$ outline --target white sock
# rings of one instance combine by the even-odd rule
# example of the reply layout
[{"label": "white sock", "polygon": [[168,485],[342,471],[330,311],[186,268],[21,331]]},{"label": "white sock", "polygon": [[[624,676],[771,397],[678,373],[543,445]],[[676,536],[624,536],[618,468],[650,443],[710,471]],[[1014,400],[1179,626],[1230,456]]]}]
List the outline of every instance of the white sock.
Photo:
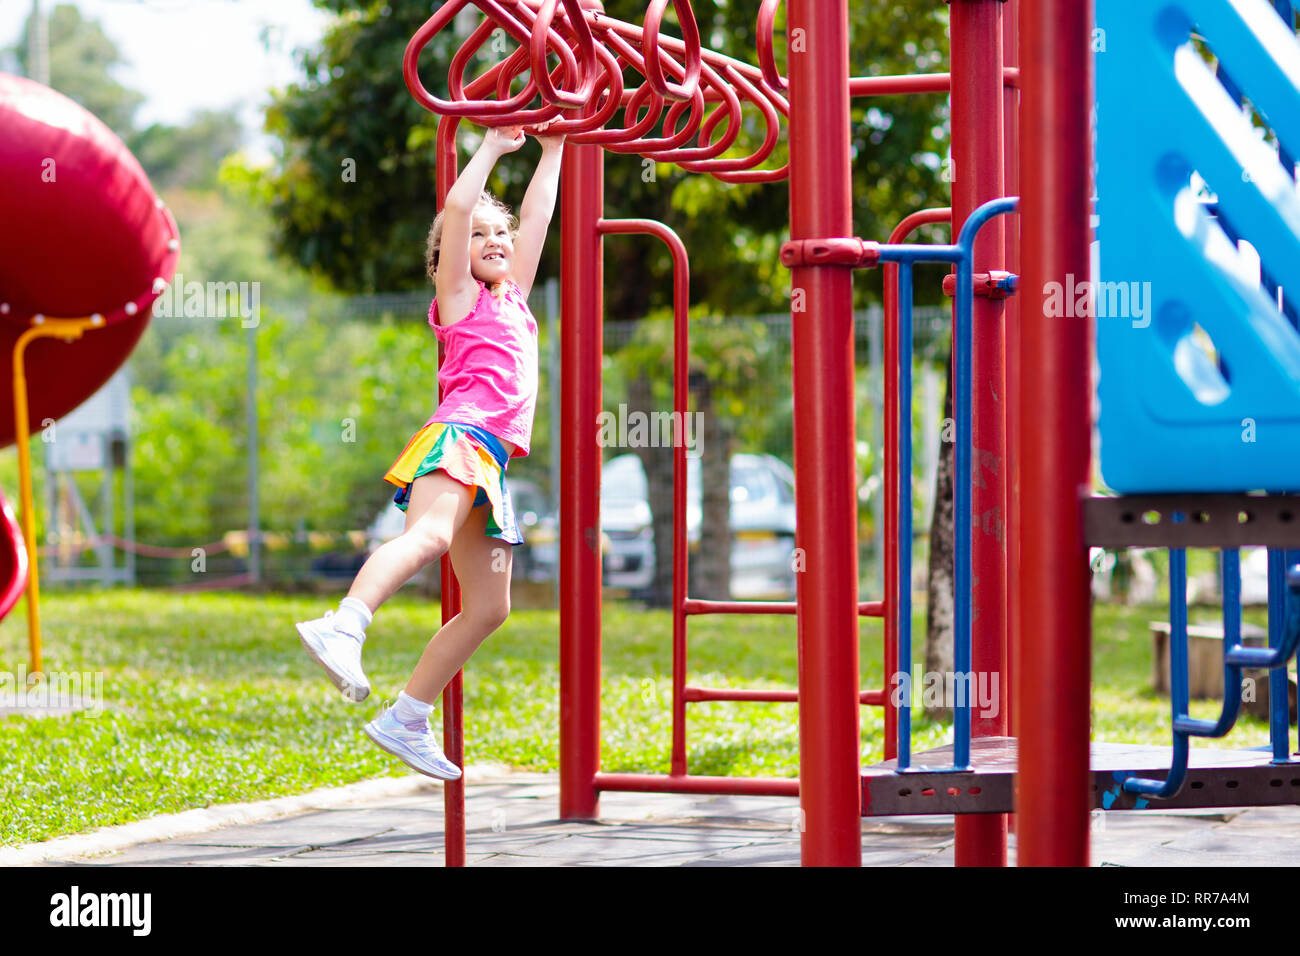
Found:
[{"label": "white sock", "polygon": [[365,628],[372,622],[373,614],[362,601],[351,597],[345,597],[340,603],[339,608],[334,617],[335,629],[355,638],[358,642],[363,644],[365,639]]},{"label": "white sock", "polygon": [[404,691],[399,693],[398,699],[393,709],[394,718],[399,722],[413,729],[421,728],[426,725],[433,705],[416,699],[407,695]]}]

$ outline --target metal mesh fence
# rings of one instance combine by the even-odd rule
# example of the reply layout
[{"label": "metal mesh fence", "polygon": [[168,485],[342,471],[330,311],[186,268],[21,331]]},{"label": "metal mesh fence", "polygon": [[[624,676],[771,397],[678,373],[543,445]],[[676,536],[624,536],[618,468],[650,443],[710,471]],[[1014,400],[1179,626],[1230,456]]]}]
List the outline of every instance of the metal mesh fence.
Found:
[{"label": "metal mesh fence", "polygon": [[[42,469],[41,435],[33,436],[40,559],[51,587],[126,580],[140,585],[182,588],[239,587],[330,590],[346,588],[372,548],[401,530],[402,519],[381,476],[437,405],[436,342],[427,327],[428,293],[419,292],[267,303],[257,325],[156,317],[131,362],[131,429],[115,467],[77,472]],[[764,372],[760,379],[721,381],[705,434],[725,427],[735,452],[764,452],[793,464],[789,313],[691,320],[691,355],[724,369],[736,342],[750,343]],[[536,523],[524,535],[540,545],[550,542],[563,466],[558,459],[558,294],[554,282],[535,288],[530,304],[539,323],[540,386],[530,455],[510,462],[511,488],[520,487]],[[874,559],[880,526],[880,447],[882,436],[881,310],[872,308],[855,313],[855,360],[859,368],[857,413],[864,554]],[[918,307],[916,382],[918,529],[928,523],[950,312],[944,307]],[[606,408],[613,415],[631,394],[629,377],[644,375],[664,412],[671,411],[671,363],[630,362],[627,351],[647,342],[645,322],[609,321],[604,326]],[[16,456],[11,448],[0,456],[0,483],[17,497]],[[515,558],[533,576],[545,577],[554,567],[525,546]]]}]

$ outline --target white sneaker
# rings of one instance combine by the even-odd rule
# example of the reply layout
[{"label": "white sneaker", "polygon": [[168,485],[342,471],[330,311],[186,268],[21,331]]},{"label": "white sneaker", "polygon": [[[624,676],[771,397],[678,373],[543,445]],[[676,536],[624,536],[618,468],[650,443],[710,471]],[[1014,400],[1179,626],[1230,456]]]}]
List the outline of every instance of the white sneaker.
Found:
[{"label": "white sneaker", "polygon": [[421,730],[413,730],[395,719],[392,707],[386,707],[376,719],[365,725],[364,731],[380,748],[397,757],[409,766],[421,773],[443,780],[456,780],[462,776],[462,770],[446,758],[433,733],[426,722]]},{"label": "white sneaker", "polygon": [[336,630],[332,621],[333,611],[327,611],[322,618],[296,624],[302,644],[312,658],[322,666],[331,680],[347,700],[354,702],[363,701],[370,693],[370,684],[361,666],[361,644],[354,638]]}]

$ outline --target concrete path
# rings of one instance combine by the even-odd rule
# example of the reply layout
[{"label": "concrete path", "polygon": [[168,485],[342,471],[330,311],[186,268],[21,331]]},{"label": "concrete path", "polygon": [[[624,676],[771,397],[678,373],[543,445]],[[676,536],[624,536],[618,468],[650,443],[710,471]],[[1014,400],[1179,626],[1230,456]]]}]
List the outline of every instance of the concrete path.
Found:
[{"label": "concrete path", "polygon": [[[473,866],[798,866],[800,857],[798,800],[791,798],[621,793],[602,794],[599,823],[558,821],[558,776],[550,774],[497,773],[467,780],[467,864]],[[444,866],[441,784],[418,777],[389,788],[408,791],[340,803],[336,795],[303,799],[303,812],[130,846],[113,852],[57,854],[36,866]],[[1284,866],[1300,862],[1300,806],[1249,809],[1117,812],[1093,817],[1093,864],[1127,866]],[[867,866],[952,866],[954,858],[953,817],[893,817],[862,820],[862,863]]]}]

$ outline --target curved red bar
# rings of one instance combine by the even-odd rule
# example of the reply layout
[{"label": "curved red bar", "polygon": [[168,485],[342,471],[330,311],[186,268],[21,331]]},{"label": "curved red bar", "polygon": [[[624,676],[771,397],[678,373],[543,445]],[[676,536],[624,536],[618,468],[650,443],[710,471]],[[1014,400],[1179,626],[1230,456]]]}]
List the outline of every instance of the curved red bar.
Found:
[{"label": "curved red bar", "polygon": [[[728,89],[730,80],[769,117],[774,120],[777,114],[788,115],[788,103],[780,94],[749,84],[745,76],[761,84],[761,75],[758,69],[708,50],[702,50],[702,84],[705,102],[737,102],[735,89]],[[703,148],[704,152],[695,154],[695,160],[679,156],[687,150],[657,152],[656,157],[662,161],[679,163],[685,169],[700,169],[723,181],[734,182],[778,181],[785,178],[788,169],[768,170],[748,169],[768,156],[780,130],[770,129],[764,144],[749,157],[738,160],[706,160],[701,157],[716,155],[731,142]],[[643,41],[643,31],[633,25],[615,21],[601,21],[602,35],[606,42],[620,49],[625,59],[644,73],[644,64],[634,45]],[[661,38],[663,48],[675,54],[685,52],[684,42],[669,36]],[[647,143],[629,142],[622,151],[644,151]],[[712,118],[706,128],[709,132],[722,119],[722,115]],[[669,68],[680,73],[683,68],[670,59]],[[699,167],[686,164],[699,161]],[[733,168],[737,171],[723,172]]]},{"label": "curved red bar", "polygon": [[[650,150],[671,150],[681,145],[693,136],[700,127],[704,112],[703,92],[697,86],[696,94],[690,99],[691,111],[686,127],[667,137],[652,139],[633,138],[625,135],[616,139],[617,146],[606,144],[612,151],[627,153],[646,152]],[[646,64],[635,43],[621,35],[624,31],[635,31],[632,38],[639,42],[641,35],[637,27],[613,21],[604,37],[605,41],[619,52],[621,60],[645,75]],[[626,105],[634,115],[644,97],[650,96],[655,104],[654,115],[648,115],[646,121],[631,128],[643,131],[648,129],[658,120],[665,98],[647,81],[631,93]],[[678,101],[669,109],[668,120],[670,129],[685,108],[683,102]],[[681,69],[673,63],[673,70]]]},{"label": "curved red bar", "polygon": [[647,109],[646,115],[633,126],[613,131],[623,134],[617,138],[600,141],[608,150],[634,154],[637,150],[637,144],[644,142],[640,135],[653,127],[662,113],[664,101],[661,96],[650,88],[647,83],[633,91],[625,109],[625,115],[630,113],[634,118],[640,110],[642,103],[648,96],[651,100],[651,107]]},{"label": "curved red bar", "polygon": [[[662,19],[669,0],[651,0],[643,27],[615,20],[576,0],[508,0],[451,0],[426,21],[412,38],[405,52],[403,70],[408,89],[425,108],[444,116],[466,117],[483,126],[522,125],[526,128],[551,120],[550,132],[566,134],[575,143],[601,145],[612,152],[636,153],[729,182],[771,182],[787,178],[788,164],[777,169],[756,169],[773,151],[779,138],[781,117],[789,117],[785,78],[775,69],[772,32],[778,0],[763,0],[759,13],[759,68],[702,48],[690,0],[673,0],[683,38],[662,34]],[[486,16],[451,60],[447,101],[430,94],[419,81],[418,61],[421,51],[467,2],[474,2]],[[520,41],[520,48],[466,85],[464,73],[475,53],[499,26]],[[758,107],[767,126],[762,144],[746,157],[721,158],[740,135],[746,101]],[[622,73],[626,65],[643,74],[645,83],[625,89]],[[911,81],[916,91],[947,84],[947,75]],[[666,100],[671,100],[663,137],[645,138],[662,116]],[[527,70],[528,82],[518,94],[509,96],[512,83]],[[552,71],[547,71],[547,59],[552,49],[562,62]],[[625,112],[624,127],[607,126],[621,108]],[[538,94],[545,104],[536,110],[523,108]],[[714,132],[725,119],[726,132],[714,142]],[[698,134],[701,145],[685,145]],[[496,99],[480,98],[495,92]]]},{"label": "curved red bar", "polygon": [[[418,76],[418,59],[425,46],[453,17],[468,0],[451,0],[436,11],[416,32],[408,43],[403,58],[403,76],[408,89],[420,104],[431,111],[444,115],[468,115],[475,114],[492,115],[516,109],[530,101],[536,90],[533,83],[513,99],[505,102],[493,101],[442,100],[429,92],[423,85]],[[453,97],[457,96],[460,75],[466,61],[490,33],[490,21],[484,21],[453,59],[453,64],[460,68],[452,70],[449,76],[449,87]]]},{"label": "curved red bar", "polygon": [[[605,64],[605,76],[598,84],[583,117],[559,121],[549,128],[549,132],[566,134],[571,142],[584,143],[597,142],[606,123],[619,110],[624,91],[621,66],[613,55],[602,45],[596,45],[595,54]],[[601,107],[593,111],[590,107],[597,102],[602,94],[608,92]]]},{"label": "curved red bar", "polygon": [[[728,120],[727,130],[719,141],[703,147],[675,149],[670,152],[646,153],[649,157],[661,161],[674,162],[687,168],[684,163],[694,161],[703,162],[723,152],[736,140],[741,128],[741,103],[733,88],[716,76],[710,68],[705,67],[706,77],[717,88],[724,97],[724,101],[706,117],[700,128],[701,142],[710,143],[712,131],[725,116]],[[703,106],[703,93],[697,86],[697,95]],[[725,162],[738,162],[734,160]]]},{"label": "curved red bar", "polygon": [[[545,102],[562,107],[575,108],[586,106],[597,81],[593,38],[586,18],[583,13],[579,0],[564,0],[568,22],[577,38],[581,54],[581,62],[577,70],[580,81],[579,88],[572,93],[557,89],[552,83],[547,67],[548,40],[555,36],[550,27],[559,0],[545,0],[532,26],[530,42],[530,59],[533,77]],[[563,60],[565,52],[572,56],[567,43],[561,43],[556,47]]]},{"label": "curved red bar", "polygon": [[[495,87],[499,100],[508,95],[509,88],[515,77],[523,73],[527,62],[527,51],[521,46],[505,60],[498,63],[472,82],[464,92],[470,96],[477,96]],[[559,108],[548,104],[537,109],[517,111],[490,117],[472,116],[472,120],[483,126],[498,126],[534,124],[544,122],[558,115]],[[531,78],[520,95],[527,93],[531,96],[536,94],[536,86]],[[453,58],[453,70],[457,62]]]},{"label": "curved red bar", "polygon": [[[596,46],[595,52],[605,65],[607,71],[589,101],[582,117],[555,121],[548,128],[549,133],[565,133],[572,142],[587,142],[586,137],[596,135],[604,123],[619,110],[623,93],[621,69],[613,56],[603,46]],[[510,67],[517,60],[522,63],[528,52],[521,47],[506,60],[497,64],[472,82],[465,92],[470,96],[478,96],[495,86],[499,94],[522,70],[516,70],[512,75]],[[549,104],[538,109],[489,118],[472,116],[472,121],[485,126],[524,125],[526,132],[533,132],[528,126],[538,124],[560,114],[560,108]],[[616,89],[593,114],[591,108],[608,86],[612,77]]]},{"label": "curved red bar", "polygon": [[[462,85],[464,72],[470,60],[478,51],[486,40],[495,32],[493,21],[485,19],[476,28],[453,56],[448,72],[448,86],[453,101],[464,101],[465,95]],[[498,89],[498,101],[483,101],[494,102],[494,106],[502,106],[508,103],[515,103],[521,107],[527,104],[536,92],[536,86],[531,83],[513,100],[508,99],[509,78],[507,79],[504,97]],[[514,75],[509,72],[509,65],[514,60],[523,57],[513,56],[494,67],[494,71],[505,68],[507,77]],[[524,64],[520,62],[518,72],[523,72]],[[521,99],[525,93],[529,94],[527,99]]]},{"label": "curved red bar", "polygon": [[756,31],[758,56],[762,72],[762,82],[773,92],[784,92],[788,90],[788,82],[778,71],[775,63],[773,33],[776,8],[782,0],[762,0],[757,18]]},{"label": "curved red bar", "polygon": [[652,0],[645,17],[643,33],[646,67],[645,76],[655,91],[666,97],[683,100],[692,98],[698,89],[701,61],[701,44],[698,29],[689,0],[673,0],[685,46],[684,80],[681,85],[669,83],[663,74],[659,44],[662,19],[668,0]]},{"label": "curved red bar", "polygon": [[[607,145],[608,149],[619,152],[632,153],[644,153],[651,159],[657,151],[674,151],[693,136],[700,127],[704,114],[704,103],[701,91],[697,88],[695,96],[688,103],[683,101],[674,102],[670,108],[665,123],[665,131],[673,129],[682,112],[689,106],[690,115],[686,124],[679,130],[666,137],[639,139],[621,145]],[[649,84],[644,84],[638,91],[649,89]],[[658,96],[657,91],[649,90],[653,95]]]},{"label": "curved red bar", "polygon": [[[714,173],[747,170],[765,160],[775,146],[779,133],[779,118],[771,103],[737,72],[728,67],[724,67],[724,74],[744,92],[748,92],[750,101],[756,104],[764,114],[767,132],[763,143],[749,156],[736,159],[714,160],[696,162],[677,160],[683,168],[692,171]],[[721,110],[715,110],[704,124],[702,135],[707,139],[721,114]],[[737,98],[734,114],[733,128],[738,129],[742,121],[740,104]],[[722,89],[735,97],[730,85],[721,84]],[[730,138],[723,145],[729,145]]]},{"label": "curved red bar", "polygon": [[29,559],[23,533],[10,503],[0,494],[0,619],[7,616],[19,599],[27,586],[29,570]]},{"label": "curved red bar", "polygon": [[[533,74],[525,88],[516,96],[506,100],[466,100],[463,86],[463,71],[468,60],[491,34],[493,23],[503,28],[523,44],[532,44],[532,33],[495,0],[475,0],[489,16],[475,31],[454,57],[448,80],[451,101],[434,96],[424,87],[418,76],[418,59],[425,46],[469,0],[449,0],[414,34],[405,51],[403,61],[403,76],[408,89],[422,106],[441,115],[457,115],[475,118],[492,117],[495,121],[482,125],[512,125],[541,122],[556,115],[552,105],[535,110],[521,110],[538,92],[537,73]],[[561,66],[569,76],[579,75],[577,61],[568,45],[558,34],[548,29],[545,35],[561,58]],[[518,10],[528,15],[528,8],[520,6]]]}]

